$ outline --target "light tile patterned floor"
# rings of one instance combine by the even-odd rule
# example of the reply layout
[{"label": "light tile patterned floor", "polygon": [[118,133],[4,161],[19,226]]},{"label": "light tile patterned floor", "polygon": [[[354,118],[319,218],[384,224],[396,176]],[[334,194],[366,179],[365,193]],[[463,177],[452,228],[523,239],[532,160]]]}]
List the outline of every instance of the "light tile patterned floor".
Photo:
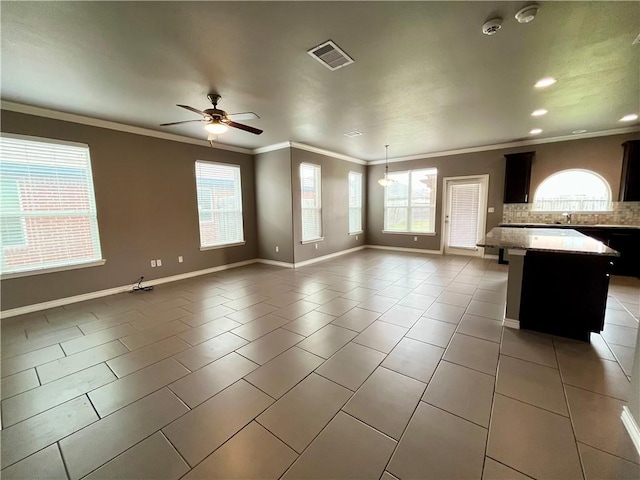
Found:
[{"label": "light tile patterned floor", "polygon": [[640,478],[639,458],[618,417],[627,398],[640,310],[640,280],[612,277],[604,332],[587,343],[501,327],[506,287],[506,268],[488,260],[366,250],[297,270],[254,265],[156,287],[153,292],[120,294],[2,321],[2,478],[122,479],[129,478],[383,478],[484,479],[512,478],[565,479]]}]

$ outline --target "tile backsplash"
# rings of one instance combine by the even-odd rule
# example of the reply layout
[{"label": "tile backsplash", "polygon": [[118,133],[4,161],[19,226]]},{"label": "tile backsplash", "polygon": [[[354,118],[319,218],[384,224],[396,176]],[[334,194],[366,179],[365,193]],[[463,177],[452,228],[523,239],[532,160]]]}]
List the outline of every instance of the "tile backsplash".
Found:
[{"label": "tile backsplash", "polygon": [[[588,213],[573,213],[571,224],[596,225],[600,224],[611,225],[629,225],[640,226],[640,202],[612,202],[612,211],[608,212]],[[566,219],[561,212],[540,212],[532,211],[533,204],[503,204],[503,216],[502,223],[565,223]]]}]

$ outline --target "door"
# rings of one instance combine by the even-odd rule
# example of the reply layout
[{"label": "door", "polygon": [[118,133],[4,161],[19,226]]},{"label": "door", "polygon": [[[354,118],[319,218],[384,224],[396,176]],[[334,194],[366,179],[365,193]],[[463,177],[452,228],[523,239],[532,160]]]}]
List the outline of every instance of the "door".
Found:
[{"label": "door", "polygon": [[444,178],[444,223],[443,227],[444,237],[444,254],[456,254],[472,256],[482,256],[485,250],[475,244],[485,235],[487,194],[488,190],[488,175],[480,176]]}]

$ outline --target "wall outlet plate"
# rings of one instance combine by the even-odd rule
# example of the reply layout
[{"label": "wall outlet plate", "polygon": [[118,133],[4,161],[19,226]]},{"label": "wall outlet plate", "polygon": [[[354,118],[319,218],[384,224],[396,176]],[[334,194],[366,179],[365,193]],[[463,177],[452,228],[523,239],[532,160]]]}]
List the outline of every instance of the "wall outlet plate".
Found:
[{"label": "wall outlet plate", "polygon": [[151,260],[151,267],[154,268],[156,267],[156,260]]},{"label": "wall outlet plate", "polygon": [[493,213],[495,212],[495,208],[493,207],[489,207],[488,209],[488,213]]},{"label": "wall outlet plate", "polygon": [[179,263],[183,263],[183,256],[178,256],[178,261]]},{"label": "wall outlet plate", "polygon": [[162,265],[162,261],[161,259],[157,259],[156,264],[159,267],[163,266]]}]

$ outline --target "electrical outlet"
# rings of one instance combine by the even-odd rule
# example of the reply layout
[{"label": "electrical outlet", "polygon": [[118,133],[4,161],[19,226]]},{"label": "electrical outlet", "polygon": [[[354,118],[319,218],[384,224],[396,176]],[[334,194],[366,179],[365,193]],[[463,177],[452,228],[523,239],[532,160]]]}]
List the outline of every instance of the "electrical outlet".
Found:
[{"label": "electrical outlet", "polygon": [[156,264],[159,267],[163,266],[162,265],[162,261],[161,259],[157,259]]},{"label": "electrical outlet", "polygon": [[154,268],[156,267],[156,260],[151,260],[151,267]]},{"label": "electrical outlet", "polygon": [[319,248],[318,245],[319,244],[314,244],[315,249],[317,250]]},{"label": "electrical outlet", "polygon": [[275,248],[275,252],[278,253],[279,251],[279,246],[276,246]]},{"label": "electrical outlet", "polygon": [[357,241],[359,238],[359,237],[357,234],[355,238]]},{"label": "electrical outlet", "polygon": [[178,256],[178,261],[179,263],[183,263],[183,256]]},{"label": "electrical outlet", "polygon": [[414,236],[414,242],[417,242],[418,241],[418,237],[416,236]]}]

